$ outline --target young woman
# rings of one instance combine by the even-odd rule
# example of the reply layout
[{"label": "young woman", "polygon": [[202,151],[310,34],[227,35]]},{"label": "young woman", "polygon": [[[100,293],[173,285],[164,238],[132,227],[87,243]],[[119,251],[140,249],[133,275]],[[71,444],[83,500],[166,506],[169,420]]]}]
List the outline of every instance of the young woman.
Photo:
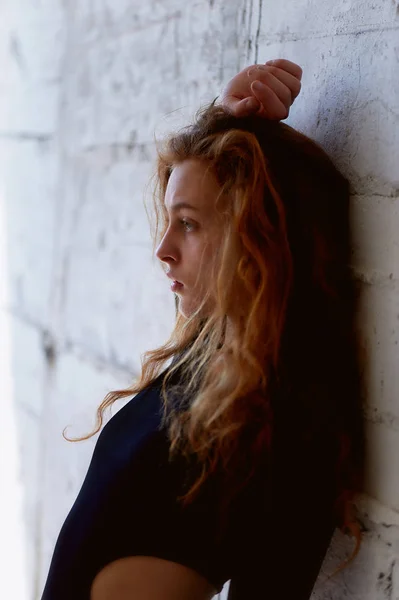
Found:
[{"label": "young woman", "polygon": [[[246,68],[230,82],[219,101],[200,111],[194,123],[168,139],[158,155],[154,247],[177,298],[177,319],[171,337],[163,347],[145,353],[140,380],[130,388],[109,393],[98,409],[100,431],[104,409],[120,398],[137,394],[102,428],[85,481],[59,535],[42,600],[209,600],[230,580],[229,600],[287,599],[308,600],[336,525],[355,534],[359,545],[360,533],[351,511],[353,495],[362,489],[364,452],[358,375],[353,332],[354,294],[348,264],[348,183],[319,146],[282,122],[300,88],[300,68],[282,60],[272,73],[266,66]],[[264,81],[267,89],[256,90],[254,80]]]}]

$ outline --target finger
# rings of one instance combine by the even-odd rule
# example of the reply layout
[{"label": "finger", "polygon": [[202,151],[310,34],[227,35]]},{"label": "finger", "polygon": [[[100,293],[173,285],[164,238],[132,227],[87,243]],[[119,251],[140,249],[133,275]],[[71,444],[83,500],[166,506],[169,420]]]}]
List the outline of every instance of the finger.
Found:
[{"label": "finger", "polygon": [[267,71],[259,69],[257,79],[269,83],[270,82],[266,78],[268,74],[273,76],[289,89],[291,96],[290,105],[299,94],[301,89],[301,82],[295,77],[289,73],[277,67],[271,66],[267,67]]},{"label": "finger", "polygon": [[286,71],[295,77],[301,80],[303,72],[301,67],[295,63],[286,59],[275,59],[266,62],[265,65],[269,65],[278,67]]},{"label": "finger", "polygon": [[[292,103],[291,92],[288,87],[273,75],[267,72],[262,78],[261,83],[272,90],[288,110]],[[259,92],[263,89],[259,87]]]},{"label": "finger", "polygon": [[253,80],[257,79],[262,81],[268,85],[267,73],[271,73],[286,85],[290,89],[292,100],[291,98],[290,104],[292,104],[295,99],[299,94],[301,89],[301,83],[298,78],[292,75],[286,71],[278,67],[262,65],[255,65],[248,68],[247,75],[249,78],[253,77]]},{"label": "finger", "polygon": [[256,81],[251,84],[251,91],[260,103],[262,107],[261,115],[272,120],[279,120],[287,118],[290,110],[284,105],[273,90],[268,86],[263,84],[262,82]]}]

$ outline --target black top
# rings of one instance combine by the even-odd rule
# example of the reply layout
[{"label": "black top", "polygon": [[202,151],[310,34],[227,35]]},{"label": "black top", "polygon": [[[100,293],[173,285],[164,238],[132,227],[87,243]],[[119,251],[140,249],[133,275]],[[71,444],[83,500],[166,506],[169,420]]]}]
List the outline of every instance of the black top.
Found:
[{"label": "black top", "polygon": [[193,503],[184,509],[175,500],[182,493],[187,477],[187,464],[180,460],[168,462],[168,440],[165,429],[161,425],[161,408],[160,385],[164,372],[146,389],[135,396],[108,421],[98,438],[87,474],[80,491],[61,529],[55,548],[42,600],[89,600],[91,585],[96,575],[104,566],[117,559],[133,555],[156,556],[191,567],[211,582],[219,592],[230,578],[229,600],[285,599],[308,600],[335,527],[332,509],[334,494],[331,445],[322,434],[316,445],[306,451],[296,446],[288,423],[277,436],[273,482],[265,487],[265,479],[260,471],[237,496],[232,506],[224,533],[220,538],[215,534],[219,522],[218,501],[220,490],[216,476],[210,479]]}]

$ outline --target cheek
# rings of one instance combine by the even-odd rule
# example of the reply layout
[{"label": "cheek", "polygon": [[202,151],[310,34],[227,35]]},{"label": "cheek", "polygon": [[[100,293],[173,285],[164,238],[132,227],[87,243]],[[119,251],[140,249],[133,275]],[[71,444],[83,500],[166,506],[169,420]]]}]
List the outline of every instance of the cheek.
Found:
[{"label": "cheek", "polygon": [[191,271],[190,276],[193,285],[196,279],[199,286],[203,286],[204,282],[208,281],[211,274],[211,268],[219,247],[220,241],[213,231],[212,235],[208,236],[205,240],[200,238],[192,239],[192,244],[189,244],[186,248],[186,257],[188,270]]},{"label": "cheek", "polygon": [[201,273],[201,278],[210,273],[211,263],[214,257],[214,251],[211,245],[207,245],[202,247],[201,251],[198,255],[197,262],[197,270]]}]

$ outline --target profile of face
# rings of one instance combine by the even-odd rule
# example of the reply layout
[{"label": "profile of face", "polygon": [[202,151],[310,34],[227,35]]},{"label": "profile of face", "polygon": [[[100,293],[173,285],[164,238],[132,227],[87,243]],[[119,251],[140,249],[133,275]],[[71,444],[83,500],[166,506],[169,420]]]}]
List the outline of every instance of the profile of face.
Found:
[{"label": "profile of face", "polygon": [[[188,317],[197,309],[206,292],[213,283],[210,279],[210,265],[216,254],[222,234],[222,221],[216,210],[216,199],[221,190],[215,176],[205,163],[195,159],[188,159],[174,166],[168,182],[164,200],[167,219],[167,229],[156,251],[156,255],[164,264],[169,277],[181,283],[173,290],[179,299],[179,312]],[[205,307],[209,307],[210,300]]]}]

